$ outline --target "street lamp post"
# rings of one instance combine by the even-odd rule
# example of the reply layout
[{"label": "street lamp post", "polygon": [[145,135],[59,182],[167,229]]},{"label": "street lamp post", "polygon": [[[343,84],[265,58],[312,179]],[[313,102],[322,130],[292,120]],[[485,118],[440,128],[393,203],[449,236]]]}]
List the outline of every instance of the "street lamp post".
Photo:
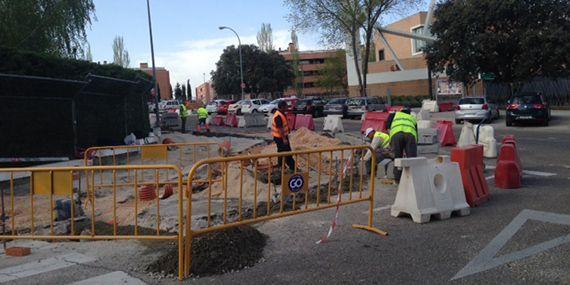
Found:
[{"label": "street lamp post", "polygon": [[155,106],[155,116],[156,118],[155,123],[155,127],[160,127],[159,108],[160,92],[158,88],[155,63],[154,51],[153,40],[152,29],[150,9],[150,5],[149,0],[147,0],[147,7],[148,21],[150,41],[151,52],[152,66],[153,79],[154,83]]},{"label": "street lamp post", "polygon": [[243,64],[241,46],[241,41],[239,36],[235,30],[229,27],[225,26],[221,26],[220,25],[219,30],[223,30],[226,29],[230,30],[235,34],[238,39],[238,46],[240,65],[240,75],[241,81],[240,85],[241,91],[241,100],[245,99],[244,98],[244,88],[245,86],[243,78]]}]

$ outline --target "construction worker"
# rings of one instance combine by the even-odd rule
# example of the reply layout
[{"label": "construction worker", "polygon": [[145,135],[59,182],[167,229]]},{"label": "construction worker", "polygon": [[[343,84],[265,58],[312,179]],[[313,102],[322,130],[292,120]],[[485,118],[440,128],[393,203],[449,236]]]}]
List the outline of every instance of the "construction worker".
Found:
[{"label": "construction worker", "polygon": [[[370,147],[374,150],[374,154],[376,158],[376,163],[381,162],[385,158],[390,157],[389,148],[390,140],[390,136],[385,133],[380,131],[376,131],[372,128],[367,128],[365,132],[366,137],[371,140]],[[371,157],[373,154],[369,149],[363,158],[362,156],[362,160],[364,160],[366,165],[366,174],[369,175],[371,171]]]},{"label": "construction worker", "polygon": [[197,111],[199,123],[198,126],[198,131],[201,131],[204,126],[208,132],[209,130],[209,128],[206,122],[206,121],[208,117],[208,112],[204,106],[200,106]]},{"label": "construction worker", "polygon": [[[272,119],[272,135],[273,139],[276,144],[277,148],[277,152],[286,152],[291,150],[290,142],[288,136],[290,131],[287,123],[287,119],[285,115],[288,106],[285,101],[281,100],[278,104],[278,109],[275,113]],[[295,162],[292,156],[287,156],[282,158],[278,159],[278,164],[280,169],[282,166],[283,160],[286,160],[286,163],[289,169],[293,171],[295,168]]]},{"label": "construction worker", "polygon": [[188,115],[189,117],[189,112],[185,104],[183,102],[179,107],[179,115],[181,119],[181,133],[186,133],[186,122]]},{"label": "construction worker", "polygon": [[[401,111],[397,112],[389,117],[387,124],[390,131],[389,135],[390,137],[390,141],[395,159],[405,157],[417,157],[417,125],[416,118],[410,114],[410,108],[405,108]],[[396,183],[399,183],[401,177],[402,171],[394,166],[394,176]]]}]

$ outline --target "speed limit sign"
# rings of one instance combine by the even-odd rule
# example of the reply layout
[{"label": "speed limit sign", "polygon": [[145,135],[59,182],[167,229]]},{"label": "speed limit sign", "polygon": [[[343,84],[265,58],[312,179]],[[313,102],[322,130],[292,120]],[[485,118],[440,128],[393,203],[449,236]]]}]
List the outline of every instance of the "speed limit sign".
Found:
[{"label": "speed limit sign", "polygon": [[308,190],[308,183],[309,185],[308,177],[308,173],[300,173],[298,174],[294,174],[286,176],[284,180],[286,184],[283,190],[285,190],[285,195],[292,194],[296,194],[302,192],[307,192]]}]

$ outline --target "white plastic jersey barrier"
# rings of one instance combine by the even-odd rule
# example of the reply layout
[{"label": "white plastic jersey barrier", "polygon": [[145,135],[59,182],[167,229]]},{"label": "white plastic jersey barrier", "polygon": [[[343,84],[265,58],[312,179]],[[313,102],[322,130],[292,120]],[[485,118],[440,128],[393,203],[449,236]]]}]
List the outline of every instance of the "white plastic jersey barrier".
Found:
[{"label": "white plastic jersey barrier", "polygon": [[429,120],[419,120],[418,119],[417,124],[418,129],[426,129],[433,128],[435,127],[435,123],[433,121]]},{"label": "white plastic jersey barrier", "polygon": [[268,114],[270,115],[267,119],[267,123],[266,127],[267,129],[271,129],[272,127],[272,114]]},{"label": "white plastic jersey barrier", "polygon": [[391,215],[395,217],[401,216],[408,213],[416,223],[425,223],[430,221],[432,214],[441,220],[450,218],[452,212],[457,212],[461,217],[470,214],[470,209],[466,201],[459,166],[456,162],[451,162],[449,156],[439,156],[435,159],[428,159],[424,157],[397,159],[395,161],[395,166],[403,168],[403,171],[398,190],[395,202],[391,208]]},{"label": "white plastic jersey barrier", "polygon": [[421,145],[428,145],[437,144],[439,143],[438,138],[438,132],[436,128],[418,128],[418,144]]},{"label": "white plastic jersey barrier", "polygon": [[432,100],[423,100],[422,103],[422,108],[420,109],[430,112],[438,112],[439,110],[438,106],[436,101]]},{"label": "white plastic jersey barrier", "polygon": [[[483,145],[484,149],[484,158],[496,158],[498,154],[497,147],[497,142],[494,136],[494,127],[487,125],[479,127],[479,144]],[[474,136],[476,136],[477,128],[473,127]]]},{"label": "white plastic jersey barrier", "polygon": [[418,155],[429,154],[439,154],[440,144],[438,143],[434,144],[428,145],[418,145],[417,147],[417,151]]},{"label": "white plastic jersey barrier", "polygon": [[473,132],[473,126],[471,123],[465,122],[460,134],[457,144],[458,147],[464,147],[470,145],[476,144],[475,136]]},{"label": "white plastic jersey barrier", "polygon": [[242,116],[237,116],[238,120],[238,128],[257,127],[263,126],[266,124],[265,117],[263,114],[259,113],[255,113],[253,114],[245,114]]},{"label": "white plastic jersey barrier", "polygon": [[430,120],[431,115],[429,111],[424,109],[420,109],[420,110],[415,116],[417,121],[424,120]]},{"label": "white plastic jersey barrier", "polygon": [[333,133],[334,133],[344,132],[344,130],[342,122],[342,115],[329,115],[325,117],[323,131],[327,131]]}]

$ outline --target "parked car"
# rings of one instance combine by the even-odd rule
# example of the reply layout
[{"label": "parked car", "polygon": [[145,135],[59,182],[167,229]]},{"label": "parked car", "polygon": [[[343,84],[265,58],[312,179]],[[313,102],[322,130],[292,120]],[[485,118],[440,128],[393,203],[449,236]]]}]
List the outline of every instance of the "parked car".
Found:
[{"label": "parked car", "polygon": [[[292,97],[289,97],[285,98],[280,98],[287,103],[287,107],[286,111],[287,113],[292,112],[295,110],[297,103],[299,100],[298,98]],[[273,113],[277,110],[275,108],[272,113]]]},{"label": "parked car", "polygon": [[226,114],[228,113],[228,109],[231,104],[235,103],[235,101],[231,100],[227,100],[219,103],[217,114]]},{"label": "parked car", "polygon": [[227,109],[228,112],[231,113],[241,114],[241,110],[244,103],[245,103],[250,100],[240,100],[232,104],[229,104],[228,108]]},{"label": "parked car", "polygon": [[348,107],[347,110],[347,117],[359,117],[363,114],[367,112],[374,111],[382,111],[385,109],[385,105],[383,99],[379,97],[358,97],[356,98],[349,98],[346,103]]},{"label": "parked car", "polygon": [[[216,113],[218,113],[220,106],[225,105],[230,100],[221,99],[217,99],[210,102],[206,105],[206,110],[207,110],[209,114]],[[227,112],[227,107],[226,110]]]},{"label": "parked car", "polygon": [[276,99],[266,104],[264,104],[259,107],[259,111],[263,113],[272,113],[277,109],[277,105],[280,99]]},{"label": "parked car", "polygon": [[544,126],[548,126],[551,116],[550,105],[542,94],[535,92],[523,92],[525,93],[520,93],[514,96],[507,101],[506,114],[506,126],[511,126],[516,123],[529,122],[539,122]]},{"label": "parked car", "polygon": [[497,105],[491,102],[485,97],[465,97],[460,99],[456,107],[455,114],[455,121],[457,124],[461,123],[465,120],[491,120],[499,118],[500,116],[499,110]]},{"label": "parked car", "polygon": [[263,112],[260,110],[263,105],[271,103],[269,102],[271,101],[264,99],[251,99],[253,100],[248,100],[242,104],[241,112],[244,113],[252,113]]},{"label": "parked car", "polygon": [[266,113],[274,113],[278,108],[278,102],[280,101],[284,101],[286,102],[288,106],[286,111],[288,112],[292,112],[295,108],[296,104],[299,99],[295,97],[288,97],[284,98],[280,98],[272,101],[268,104],[263,105],[260,107],[260,111]]},{"label": "parked car", "polygon": [[163,113],[166,112],[179,109],[180,105],[180,103],[176,100],[166,100],[168,101],[163,101],[159,103],[159,111]]},{"label": "parked car", "polygon": [[293,108],[293,113],[298,114],[309,114],[313,116],[314,117],[318,117],[323,116],[324,112],[324,106],[326,103],[323,99],[319,98],[307,98],[309,99],[304,99],[298,100],[294,109]]},{"label": "parked car", "polygon": [[347,113],[348,107],[346,104],[347,100],[346,98],[341,98],[337,99],[333,99],[327,103],[324,107],[324,114],[327,115],[343,115],[343,117],[346,117]]}]

